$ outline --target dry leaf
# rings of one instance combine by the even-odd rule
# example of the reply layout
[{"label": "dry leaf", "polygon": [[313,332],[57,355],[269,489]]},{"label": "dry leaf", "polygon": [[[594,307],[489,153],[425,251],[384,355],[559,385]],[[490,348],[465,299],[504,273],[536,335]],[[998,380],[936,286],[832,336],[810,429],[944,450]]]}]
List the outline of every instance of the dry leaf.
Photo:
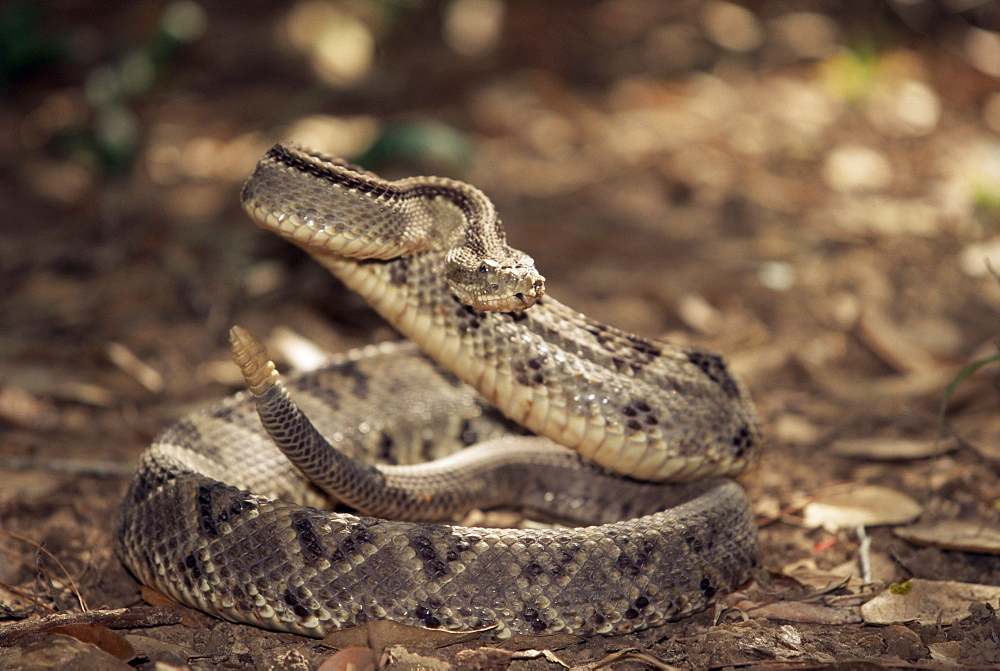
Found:
[{"label": "dry leaf", "polygon": [[1000,417],[993,406],[981,412],[968,412],[954,419],[950,422],[955,432],[965,444],[969,445],[980,455],[984,458],[995,463],[1000,461]]},{"label": "dry leaf", "polygon": [[941,365],[927,351],[909,339],[909,334],[894,323],[884,311],[873,304],[866,304],[857,327],[857,336],[878,356],[888,365],[901,374],[921,373],[938,369]]},{"label": "dry leaf", "polygon": [[989,602],[995,604],[1000,602],[1000,587],[951,581],[935,581],[915,578],[886,590],[869,601],[861,607],[861,614],[867,624],[892,624],[914,622],[923,624],[946,625],[954,624],[969,615],[969,605],[978,602]]},{"label": "dry leaf", "polygon": [[317,671],[375,671],[378,667],[378,657],[375,651],[368,647],[351,646],[342,649],[325,659],[319,666]]},{"label": "dry leaf", "polygon": [[580,643],[586,639],[572,634],[559,632],[545,636],[534,636],[518,634],[498,643],[497,646],[509,650],[524,650],[533,649],[542,644],[549,650],[556,650]]},{"label": "dry leaf", "polygon": [[824,594],[844,586],[852,577],[852,573],[835,573],[829,570],[818,568],[815,557],[806,557],[786,564],[778,571],[778,575],[783,576],[812,589],[814,594]]},{"label": "dry leaf", "polygon": [[316,343],[291,329],[283,326],[278,326],[272,332],[268,340],[268,349],[274,352],[274,356],[289,363],[292,368],[305,371],[314,370],[329,361],[330,354]]},{"label": "dry leaf", "polygon": [[420,669],[424,671],[449,671],[456,667],[446,660],[410,651],[404,645],[394,645],[385,651],[385,667],[392,668]]},{"label": "dry leaf", "polygon": [[85,643],[91,644],[121,660],[126,661],[133,659],[136,655],[134,648],[121,636],[110,629],[101,625],[85,624],[68,624],[47,629],[46,633],[66,635]]},{"label": "dry leaf", "polygon": [[114,408],[118,402],[117,396],[110,390],[100,385],[71,381],[66,381],[53,386],[50,391],[52,396],[61,399],[97,407]]},{"label": "dry leaf", "polygon": [[0,421],[16,426],[42,431],[50,430],[56,427],[59,421],[58,411],[54,405],[48,401],[41,399],[18,387],[8,385],[0,388]]},{"label": "dry leaf", "polygon": [[804,507],[803,513],[805,526],[810,528],[821,527],[832,532],[838,529],[881,525],[902,524],[916,519],[922,511],[921,506],[910,497],[895,490],[884,487],[870,485],[822,493]]},{"label": "dry leaf", "polygon": [[798,601],[777,601],[752,608],[749,612],[755,617],[762,617],[773,620],[781,620],[804,623],[829,624],[847,624],[863,622],[857,607],[832,607]]},{"label": "dry leaf", "polygon": [[418,627],[387,620],[378,620],[363,625],[332,631],[324,637],[322,643],[329,647],[341,649],[354,646],[380,649],[390,646],[398,645],[414,647],[436,648],[476,639],[496,627],[488,627],[477,630],[458,632]]},{"label": "dry leaf", "polygon": [[835,441],[830,448],[830,453],[843,457],[866,459],[880,461],[903,460],[912,460],[930,458],[956,450],[959,442],[953,438],[938,440],[915,440],[900,438],[877,438],[847,439]]},{"label": "dry leaf", "polygon": [[927,646],[932,660],[939,663],[946,664],[957,664],[960,660],[962,641],[945,641],[943,642],[931,643]]},{"label": "dry leaf", "polygon": [[[609,654],[600,660],[571,667],[575,670],[582,671],[595,671],[599,669],[614,669],[619,667],[618,662],[634,661],[660,671],[677,671],[681,668],[669,664],[649,653],[633,649],[624,649]],[[556,661],[565,666],[561,660]]]},{"label": "dry leaf", "polygon": [[968,552],[1000,554],[1000,530],[996,526],[983,521],[961,520],[947,520],[929,524],[920,524],[897,528],[893,530],[896,536],[914,544]]},{"label": "dry leaf", "polygon": [[177,612],[181,617],[181,624],[186,627],[191,628],[200,628],[208,620],[208,616],[198,611],[177,602],[161,592],[146,585],[139,585],[140,595],[145,602],[153,606],[169,608]]},{"label": "dry leaf", "polygon": [[105,348],[106,355],[111,362],[138,382],[151,393],[161,393],[165,387],[165,382],[162,374],[157,370],[144,362],[125,345],[115,342],[108,342]]}]

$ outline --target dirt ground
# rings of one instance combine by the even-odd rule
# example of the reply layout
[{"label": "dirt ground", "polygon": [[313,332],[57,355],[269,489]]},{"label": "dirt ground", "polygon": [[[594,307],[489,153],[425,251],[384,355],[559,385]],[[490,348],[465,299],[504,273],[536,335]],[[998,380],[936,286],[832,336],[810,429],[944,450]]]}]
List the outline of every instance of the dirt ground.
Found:
[{"label": "dirt ground", "polygon": [[[129,663],[66,635],[43,633],[39,618],[88,611],[81,621],[109,624],[133,646],[136,668],[315,668],[334,653],[319,642],[187,614],[183,623],[154,625],[176,611],[148,610],[113,552],[111,521],[140,451],[169,422],[240,388],[225,337],[234,322],[279,344],[294,334],[332,352],[396,337],[367,307],[296,249],[256,229],[238,207],[239,186],[271,142],[292,139],[351,158],[390,177],[440,173],[475,183],[497,202],[512,244],[534,256],[552,295],[594,318],[643,334],[722,351],[754,392],[769,438],[758,464],[740,478],[754,502],[763,546],[763,569],[754,582],[709,612],[636,635],[576,642],[537,640],[518,653],[473,642],[426,652],[409,644],[380,651],[395,668],[597,668],[772,668],[983,668],[1000,664],[1000,552],[996,543],[1000,503],[1000,362],[992,362],[1000,321],[1000,157],[1000,8],[993,2],[957,14],[951,3],[845,3],[799,0],[731,4],[720,2],[458,0],[453,2],[134,2],[109,13],[100,2],[14,2],[0,10],[0,644],[0,668],[126,668]],[[877,596],[890,602],[887,616],[864,604]],[[958,522],[972,533],[941,539]],[[943,424],[938,411],[954,380]]]}]

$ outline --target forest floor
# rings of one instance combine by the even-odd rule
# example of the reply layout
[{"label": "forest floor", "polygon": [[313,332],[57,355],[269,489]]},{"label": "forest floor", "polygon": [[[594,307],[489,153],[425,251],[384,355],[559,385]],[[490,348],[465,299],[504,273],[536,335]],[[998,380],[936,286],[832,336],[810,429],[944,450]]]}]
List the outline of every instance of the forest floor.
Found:
[{"label": "forest floor", "polygon": [[[954,48],[953,31],[921,35],[880,4],[840,15],[825,2],[760,3],[756,15],[726,3],[562,2],[208,4],[136,2],[112,14],[78,3],[36,5],[15,3],[0,60],[0,501],[0,647],[0,668],[127,668],[130,664],[68,636],[42,632],[41,617],[87,611],[81,621],[111,623],[134,648],[132,668],[315,668],[333,653],[317,641],[187,614],[182,624],[120,627],[174,611],[144,611],[137,584],[114,555],[112,520],[141,450],[170,422],[241,388],[226,345],[228,327],[236,322],[277,343],[291,332],[331,352],[398,337],[372,311],[299,251],[254,227],[239,208],[239,187],[270,143],[291,139],[355,159],[385,175],[446,174],[478,185],[496,201],[512,244],[534,257],[551,295],[594,318],[637,333],[720,351],[750,388],[764,419],[767,442],[755,466],[741,476],[760,525],[764,565],[754,581],[707,612],[635,635],[579,641],[531,640],[532,652],[495,651],[478,641],[426,652],[408,643],[379,652],[399,669],[433,663],[435,668],[590,668],[671,668],[855,668],[985,667],[1000,664],[1000,558],[997,543],[1000,495],[1000,361],[966,368],[996,355],[1000,318],[1000,82]],[[968,36],[997,35],[950,17]],[[938,411],[953,380],[943,421]]]}]

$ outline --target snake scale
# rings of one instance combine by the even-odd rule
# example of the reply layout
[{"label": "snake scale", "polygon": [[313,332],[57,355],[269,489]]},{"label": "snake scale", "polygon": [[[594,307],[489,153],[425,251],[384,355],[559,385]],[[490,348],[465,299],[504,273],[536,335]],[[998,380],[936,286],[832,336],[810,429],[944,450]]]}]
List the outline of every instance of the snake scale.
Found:
[{"label": "snake scale", "polygon": [[[549,296],[530,256],[509,247],[494,206],[480,190],[458,181],[425,177],[391,181],[304,148],[276,144],[261,160],[242,190],[243,206],[256,223],[300,246],[353,290],[413,343],[373,346],[333,357],[327,366],[281,380],[260,344],[238,326],[231,333],[234,356],[250,388],[168,427],[146,451],[117,516],[117,548],[124,563],[139,580],[188,605],[226,619],[312,636],[380,619],[454,631],[490,629],[490,635],[573,633],[581,636],[633,632],[696,612],[748,579],[759,560],[756,530],[745,494],[728,476],[744,468],[760,440],[759,421],[749,396],[718,355],[631,335],[578,314]],[[550,519],[577,525],[514,529],[477,528],[447,524],[466,509],[501,505],[529,508]]]}]

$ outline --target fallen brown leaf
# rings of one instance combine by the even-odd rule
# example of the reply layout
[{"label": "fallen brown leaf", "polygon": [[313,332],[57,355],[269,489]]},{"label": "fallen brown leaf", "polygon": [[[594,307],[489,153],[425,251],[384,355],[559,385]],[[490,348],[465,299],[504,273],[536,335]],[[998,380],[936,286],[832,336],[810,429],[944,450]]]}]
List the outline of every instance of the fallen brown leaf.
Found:
[{"label": "fallen brown leaf", "polygon": [[870,526],[900,524],[914,520],[922,512],[922,507],[910,497],[893,489],[872,485],[866,485],[822,492],[806,505],[803,511],[804,525],[809,528],[822,527],[830,531],[861,526]]},{"label": "fallen brown leaf", "polygon": [[48,628],[45,633],[60,634],[70,636],[82,642],[93,645],[123,661],[129,661],[136,656],[134,648],[123,637],[106,627],[94,624],[78,623],[80,624],[69,624]]},{"label": "fallen brown leaf", "polygon": [[871,438],[847,439],[835,441],[830,448],[831,453],[844,457],[865,459],[878,461],[911,460],[930,458],[956,450],[958,446],[958,441],[952,438],[940,440],[916,440],[901,438],[888,438],[875,437]]},{"label": "fallen brown leaf", "polygon": [[861,615],[868,624],[890,624],[916,622],[923,624],[944,625],[954,624],[968,615],[968,605],[978,602],[997,602],[1000,598],[1000,587],[951,581],[937,581],[914,578],[900,585],[893,586],[876,596],[861,607]]},{"label": "fallen brown leaf", "polygon": [[325,659],[318,667],[316,671],[375,671],[378,667],[378,657],[376,652],[371,648],[356,646],[351,646],[342,649]]},{"label": "fallen brown leaf", "polygon": [[490,631],[495,627],[488,627],[477,630],[458,632],[418,627],[387,620],[378,620],[363,625],[332,631],[322,640],[322,644],[332,648],[343,649],[349,647],[371,647],[377,650],[396,645],[427,648],[438,648],[479,638],[484,633]]},{"label": "fallen brown leaf", "polygon": [[754,608],[749,611],[754,617],[762,617],[773,620],[781,620],[804,623],[829,624],[849,624],[862,622],[862,617],[857,607],[834,607],[798,601],[777,601]]},{"label": "fallen brown leaf", "polygon": [[919,524],[893,529],[894,535],[916,545],[935,547],[952,550],[992,554],[1000,554],[1000,529],[995,525],[985,521],[963,520],[945,520],[929,524]]}]

